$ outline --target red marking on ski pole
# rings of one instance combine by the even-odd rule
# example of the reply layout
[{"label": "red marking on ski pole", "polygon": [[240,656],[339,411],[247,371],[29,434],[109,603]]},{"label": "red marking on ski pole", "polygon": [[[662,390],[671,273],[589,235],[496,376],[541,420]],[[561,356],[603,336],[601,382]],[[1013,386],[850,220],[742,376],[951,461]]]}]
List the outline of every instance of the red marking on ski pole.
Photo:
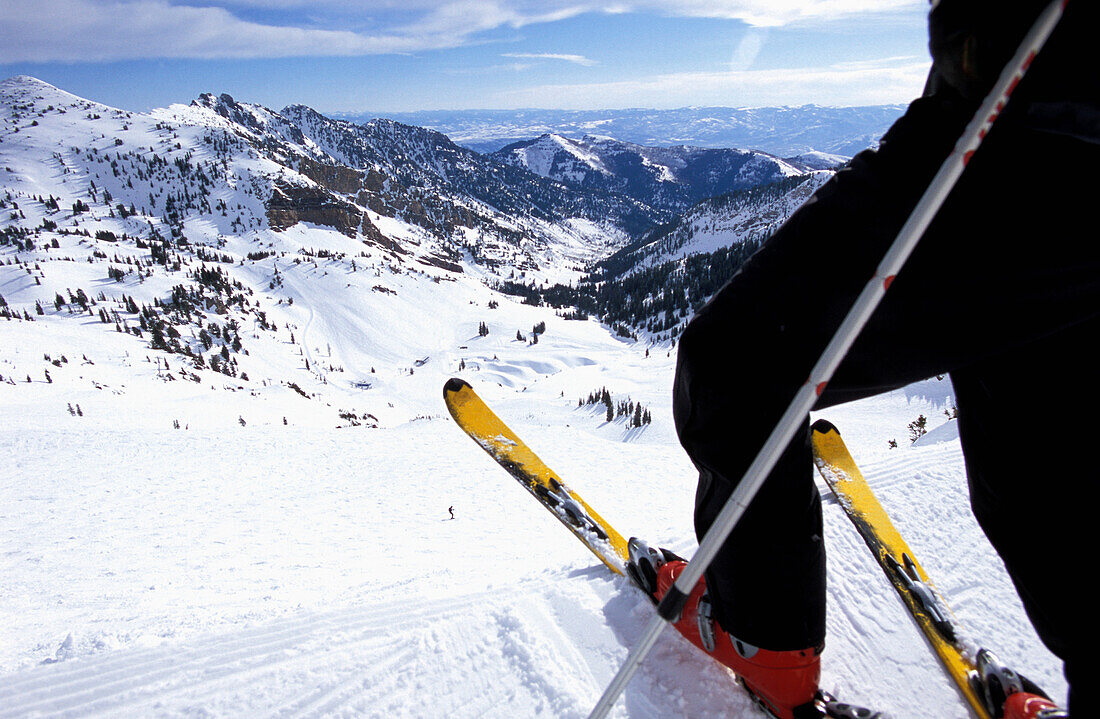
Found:
[{"label": "red marking on ski pole", "polygon": [[896,275],[890,275],[884,279],[883,284],[884,290],[888,290],[896,277]]},{"label": "red marking on ski pole", "polygon": [[815,390],[817,396],[821,396],[826,387],[827,382],[822,382],[817,385]]},{"label": "red marking on ski pole", "polygon": [[1005,94],[1006,97],[1011,96],[1014,91],[1019,83],[1021,79],[1021,75],[1017,74],[1014,77],[1008,88],[1006,89]]},{"label": "red marking on ski pole", "polygon": [[965,153],[962,159],[964,166],[968,164],[974,154],[974,150],[970,150]]},{"label": "red marking on ski pole", "polygon": [[[1033,49],[1025,59],[1023,64],[1022,69],[1026,71],[1030,66],[1037,54]],[[1063,8],[1065,7],[1065,3],[1063,3]]]}]

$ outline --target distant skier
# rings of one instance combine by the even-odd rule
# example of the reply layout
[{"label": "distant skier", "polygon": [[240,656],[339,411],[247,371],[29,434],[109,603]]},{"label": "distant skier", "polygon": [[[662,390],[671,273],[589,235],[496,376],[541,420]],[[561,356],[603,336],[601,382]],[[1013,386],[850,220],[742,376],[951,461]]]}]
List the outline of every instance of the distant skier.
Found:
[{"label": "distant skier", "polygon": [[450,518],[451,520],[455,519],[454,513],[454,509],[453,505],[448,508],[448,510],[450,514]]},{"label": "distant skier", "polygon": [[[1005,564],[1041,640],[1064,661],[1073,716],[1098,716],[1094,599],[1083,586],[1097,503],[1096,451],[1081,435],[1092,430],[1100,398],[1092,347],[1100,333],[1100,242],[1095,241],[1096,168],[1100,162],[1100,68],[1089,50],[1100,21],[1100,2],[1070,1],[1060,25],[1032,66],[869,323],[828,385],[816,409],[885,392],[934,375],[951,373],[974,513]],[[694,525],[703,538],[922,194],[1047,0],[943,0],[933,4],[929,26],[933,66],[924,93],[884,136],[878,150],[861,153],[795,213],[694,318],[681,337],[674,391],[674,417],[681,442],[699,471]],[[778,717],[789,719],[816,694],[825,635],[825,554],[820,499],[812,477],[808,430],[796,436],[689,599],[677,628],[735,670]],[[667,591],[684,562],[656,553],[646,570],[658,597]],[[1007,719],[1034,717],[1049,701],[1006,701]],[[1042,416],[1029,421],[1020,411],[1024,394],[1042,403]]]}]

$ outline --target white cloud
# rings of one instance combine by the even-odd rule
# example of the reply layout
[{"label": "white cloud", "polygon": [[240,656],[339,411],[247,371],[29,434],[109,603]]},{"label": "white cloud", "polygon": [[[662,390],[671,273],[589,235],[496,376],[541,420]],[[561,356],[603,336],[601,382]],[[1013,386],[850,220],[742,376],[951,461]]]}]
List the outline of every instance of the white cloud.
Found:
[{"label": "white cloud", "polygon": [[894,58],[886,60],[839,64],[822,68],[800,68],[747,71],[674,73],[615,82],[543,85],[496,94],[494,107],[552,107],[556,109],[647,107],[668,108],[694,105],[748,107],[813,104],[830,106],[870,105],[908,102],[921,94],[930,61],[920,58]]},{"label": "white cloud", "polygon": [[396,35],[369,36],[346,31],[279,26],[241,20],[223,8],[170,5],[162,0],[125,0],[114,2],[92,2],[88,0],[38,0],[33,4],[9,0],[0,0],[0,12],[5,20],[0,25],[0,62],[93,61],[150,58],[229,58],[367,54],[416,50],[416,42]]},{"label": "white cloud", "polygon": [[880,13],[926,5],[925,0],[635,0],[631,5],[636,9],[646,9],[666,15],[734,19],[741,20],[750,25],[763,27],[788,25],[796,22],[829,20],[864,13]]},{"label": "white cloud", "polygon": [[730,64],[730,69],[734,71],[742,71],[750,68],[764,46],[767,38],[767,30],[753,29],[744,33],[735,47]]},{"label": "white cloud", "polygon": [[[101,61],[146,58],[232,58],[353,55],[407,52],[461,46],[478,41],[479,34],[501,27],[518,28],[533,24],[553,22],[586,13],[648,12],[661,15],[736,19],[761,27],[838,17],[855,13],[911,9],[924,0],[361,0],[221,0],[220,5],[204,0],[201,5],[187,5],[181,0],[0,0],[0,62]],[[245,19],[232,11],[249,11],[251,17],[268,10],[280,18],[309,17],[291,25]]]},{"label": "white cloud", "polygon": [[504,57],[523,59],[539,59],[558,60],[580,65],[585,66],[595,66],[597,62],[585,56],[576,54],[536,53],[506,53],[501,56]]}]

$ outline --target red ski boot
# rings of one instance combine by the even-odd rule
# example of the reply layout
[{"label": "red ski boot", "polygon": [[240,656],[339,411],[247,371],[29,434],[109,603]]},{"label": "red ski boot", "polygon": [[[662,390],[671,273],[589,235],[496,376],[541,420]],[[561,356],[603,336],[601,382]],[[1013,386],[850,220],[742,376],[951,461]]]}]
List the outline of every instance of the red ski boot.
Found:
[{"label": "red ski boot", "polygon": [[1019,692],[1010,695],[1005,701],[1003,719],[1068,719],[1069,715],[1062,709],[1046,698],[1034,694],[1023,692]]},{"label": "red ski boot", "polygon": [[[766,709],[779,719],[795,719],[795,708],[811,704],[816,697],[820,675],[820,652],[815,648],[787,651],[771,651],[747,644],[729,635],[712,619],[704,580],[702,578],[690,594],[679,619],[674,626],[687,639],[736,673],[743,684]],[[681,560],[667,562],[658,570],[656,599],[660,600],[673,584],[687,563]]]},{"label": "red ski boot", "polygon": [[[701,579],[690,594],[685,604],[680,619],[673,625],[685,638],[735,672],[742,683],[764,709],[779,719],[796,719],[800,706],[808,710],[817,696],[820,673],[820,648],[786,651],[772,651],[750,645],[729,635],[711,618],[710,605],[706,592],[705,580]],[[631,561],[627,568],[633,579],[658,602],[670,589],[687,562],[665,550],[653,550],[642,542],[632,538],[629,545]]]},{"label": "red ski boot", "polygon": [[1008,667],[990,650],[982,648],[978,652],[976,659],[977,675],[976,687],[989,715],[998,719],[1068,719],[1069,714],[1044,695],[1039,687],[1022,675]]}]

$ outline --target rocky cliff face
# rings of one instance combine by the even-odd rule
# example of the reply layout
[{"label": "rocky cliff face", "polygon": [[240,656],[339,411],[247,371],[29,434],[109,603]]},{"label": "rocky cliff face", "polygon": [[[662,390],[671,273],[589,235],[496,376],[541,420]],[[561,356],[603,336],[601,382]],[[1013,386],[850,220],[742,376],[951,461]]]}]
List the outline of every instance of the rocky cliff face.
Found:
[{"label": "rocky cliff face", "polygon": [[270,227],[277,231],[285,230],[299,222],[306,222],[331,227],[350,237],[355,237],[364,220],[362,212],[356,207],[320,187],[295,186],[276,182],[271,196],[265,204],[266,214]]},{"label": "rocky cliff face", "polygon": [[[358,125],[328,118],[302,105],[286,106],[279,114],[304,132],[315,146],[341,165],[363,171],[363,192],[356,196],[356,202],[380,214],[395,217],[445,235],[455,226],[472,227],[475,220],[495,234],[500,229],[488,217],[494,213],[537,222],[557,223],[572,218],[581,218],[633,233],[670,218],[669,214],[634,198],[598,187],[571,187],[490,155],[482,155],[457,145],[438,132],[381,119]],[[462,205],[480,205],[480,211],[470,214],[454,209]]]},{"label": "rocky cliff face", "polygon": [[302,158],[299,162],[298,171],[323,187],[337,193],[351,195],[357,193],[363,185],[365,173],[345,166],[321,163],[307,158]]}]

